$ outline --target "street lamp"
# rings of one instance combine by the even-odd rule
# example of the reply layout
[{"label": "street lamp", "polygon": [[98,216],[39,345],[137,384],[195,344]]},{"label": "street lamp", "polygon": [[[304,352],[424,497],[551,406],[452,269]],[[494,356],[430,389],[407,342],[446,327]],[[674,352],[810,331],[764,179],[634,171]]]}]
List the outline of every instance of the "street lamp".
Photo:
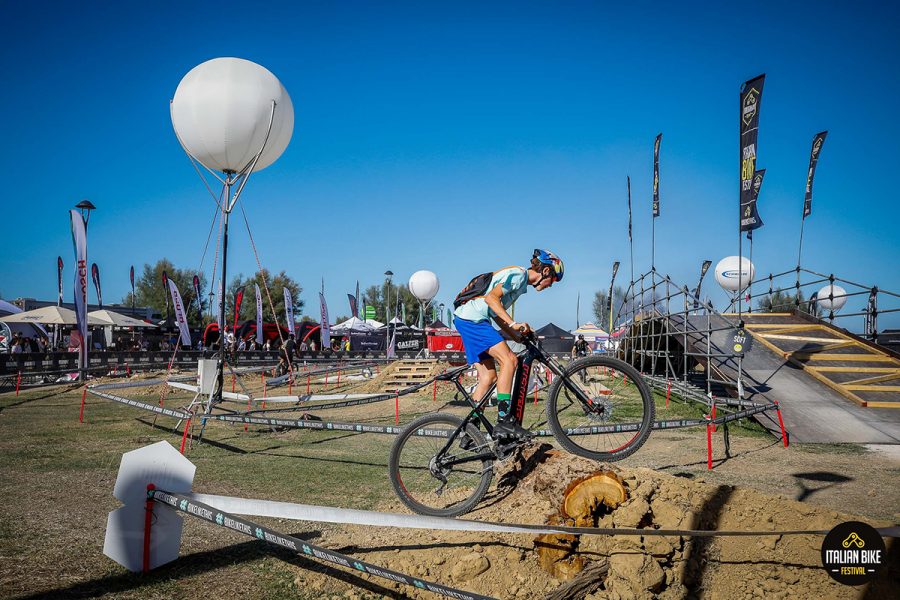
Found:
[{"label": "street lamp", "polygon": [[387,282],[386,299],[385,305],[386,319],[386,324],[389,325],[390,323],[389,309],[390,305],[390,290],[393,272],[388,269],[384,274],[386,278]]},{"label": "street lamp", "polygon": [[90,216],[90,212],[96,208],[88,199],[84,199],[74,206],[81,211],[82,217],[84,221],[86,226],[88,222]]},{"label": "street lamp", "polygon": [[439,311],[438,320],[442,320],[444,316],[444,312],[445,304],[440,302],[439,307]]}]

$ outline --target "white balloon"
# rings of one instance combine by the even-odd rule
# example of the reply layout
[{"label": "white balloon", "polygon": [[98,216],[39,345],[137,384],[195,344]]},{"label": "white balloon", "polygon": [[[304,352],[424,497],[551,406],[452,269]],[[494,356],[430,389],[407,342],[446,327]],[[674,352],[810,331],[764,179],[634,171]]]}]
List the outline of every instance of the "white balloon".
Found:
[{"label": "white balloon", "polygon": [[[195,67],[180,81],[171,104],[171,117],[176,134],[186,150],[210,170],[239,172],[250,164],[265,142],[265,148],[253,171],[259,171],[277,160],[286,148],[292,136],[294,121],[293,108],[289,95],[281,83],[270,71],[253,62],[237,58],[215,58]],[[271,130],[266,141],[273,100],[277,104]]]},{"label": "white balloon", "polygon": [[715,268],[715,278],[721,287],[727,291],[734,292],[740,291],[746,288],[752,280],[755,274],[755,268],[747,257],[729,256],[719,261]]},{"label": "white balloon", "polygon": [[838,312],[843,308],[847,301],[846,290],[839,285],[829,284],[820,289],[817,293],[817,305],[825,311]]},{"label": "white balloon", "polygon": [[438,292],[440,284],[438,278],[433,272],[426,270],[421,270],[412,274],[409,280],[408,287],[411,293],[418,299],[423,302],[427,302],[433,299]]}]

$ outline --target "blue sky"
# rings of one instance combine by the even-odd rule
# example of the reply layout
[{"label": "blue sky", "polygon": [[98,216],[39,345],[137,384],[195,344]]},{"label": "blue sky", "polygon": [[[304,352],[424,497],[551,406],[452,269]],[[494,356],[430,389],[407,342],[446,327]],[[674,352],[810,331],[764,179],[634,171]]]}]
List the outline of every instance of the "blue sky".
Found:
[{"label": "blue sky", "polygon": [[[582,296],[581,321],[587,320],[593,291],[607,287],[612,261],[621,260],[628,274],[625,175],[632,176],[636,272],[648,267],[653,136],[661,131],[661,216],[657,221],[657,269],[692,285],[702,260],[737,254],[738,153],[737,110],[739,84],[764,71],[767,75],[760,122],[759,165],[768,169],[759,208],[766,225],[757,232],[754,258],[758,274],[794,267],[807,165],[812,134],[829,129],[816,176],[813,212],[806,222],[803,266],[900,292],[896,148],[900,91],[898,8],[890,3],[758,3],[752,7],[659,3],[627,7],[597,2],[435,3],[297,2],[251,8],[238,3],[81,3],[60,3],[10,3],[3,20],[0,146],[8,218],[0,274],[0,295],[55,297],[55,257],[64,257],[66,296],[71,296],[72,248],[66,211],[84,197],[99,206],[91,221],[89,258],[101,267],[105,299],[118,301],[128,290],[128,269],[166,256],[182,269],[198,267],[214,206],[174,137],[167,106],[181,78],[196,64],[218,56],[237,56],[260,63],[280,78],[296,108],[293,140],[280,160],[252,178],[243,198],[264,266],[286,271],[303,285],[308,314],[316,314],[315,293],[323,276],[332,315],[347,313],[346,297],[357,281],[376,283],[387,268],[404,280],[417,269],[433,269],[442,281],[438,299],[447,303],[472,275],[510,264],[524,264],[535,246],[549,247],[564,258],[568,272],[562,286],[521,298],[516,317],[574,327],[576,293]],[[234,222],[228,272],[250,274],[256,267],[242,223]]]}]

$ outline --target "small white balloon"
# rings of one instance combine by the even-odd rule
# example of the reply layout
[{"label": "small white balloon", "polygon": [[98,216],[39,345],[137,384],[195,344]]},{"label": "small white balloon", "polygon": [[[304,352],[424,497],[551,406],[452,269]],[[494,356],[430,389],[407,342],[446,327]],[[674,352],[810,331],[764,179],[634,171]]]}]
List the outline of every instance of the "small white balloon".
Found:
[{"label": "small white balloon", "polygon": [[437,295],[439,288],[439,280],[435,273],[427,270],[421,270],[412,274],[409,280],[408,287],[411,293],[418,299],[423,302],[427,302],[433,299]]},{"label": "small white balloon", "polygon": [[821,288],[817,293],[817,305],[826,312],[838,312],[843,308],[847,301],[846,290],[839,285],[830,284]]},{"label": "small white balloon", "polygon": [[[241,58],[214,58],[193,68],[180,82],[171,103],[171,117],[176,134],[186,150],[205,166],[214,171],[239,172],[248,166],[259,151],[266,145],[253,171],[259,171],[277,160],[286,148],[292,136],[294,121],[292,102],[285,88],[271,72],[255,63]],[[273,100],[276,106],[268,141],[266,137],[272,112]]]},{"label": "small white balloon", "polygon": [[719,285],[727,291],[736,292],[746,289],[752,280],[755,274],[755,268],[747,257],[730,256],[722,259],[715,267],[715,278]]}]

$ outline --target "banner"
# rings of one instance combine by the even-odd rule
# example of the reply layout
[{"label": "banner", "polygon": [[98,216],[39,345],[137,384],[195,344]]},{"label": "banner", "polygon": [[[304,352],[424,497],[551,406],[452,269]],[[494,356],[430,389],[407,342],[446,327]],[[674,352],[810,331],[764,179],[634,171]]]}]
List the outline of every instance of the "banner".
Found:
[{"label": "banner", "polygon": [[191,338],[186,316],[181,296],[175,282],[166,277],[175,312],[175,320],[180,331],[180,339],[182,347],[191,347]]},{"label": "banner", "polygon": [[740,231],[748,231],[748,237],[752,237],[752,231],[764,225],[758,213],[757,203],[760,189],[765,175],[765,169],[755,171],[752,184],[752,194],[750,203],[742,206],[742,216],[740,226]]},{"label": "banner", "polygon": [[358,279],[356,283],[355,298],[355,302],[354,306],[357,308],[356,312],[352,315],[358,318],[359,317],[359,313],[358,312],[360,295],[359,292],[359,284]]},{"label": "banner", "polygon": [[[739,125],[740,137],[740,170],[739,223],[743,221],[744,209],[753,202],[753,182],[756,171],[758,127],[762,93],[765,76],[764,74],[742,84],[740,95],[740,121]],[[745,230],[741,225],[741,231]]]},{"label": "banner", "polygon": [[99,268],[97,264],[93,263],[91,267],[91,272],[92,278],[95,288],[98,300],[98,304],[101,310],[103,308],[102,295],[101,291],[100,276]]},{"label": "banner", "polygon": [[263,310],[261,294],[258,284],[254,284],[256,303],[256,340],[259,345],[263,345]]},{"label": "banner", "polygon": [[815,135],[813,139],[809,164],[804,202],[803,219],[811,214],[812,190],[815,171],[820,151],[828,132],[824,131]]},{"label": "banner", "polygon": [[244,287],[240,287],[236,293],[234,301],[233,331],[237,332],[240,315],[240,311],[244,294]]},{"label": "banner", "polygon": [[79,211],[72,209],[70,213],[71,225],[75,256],[74,300],[82,363],[83,368],[88,365],[87,351],[88,347],[87,341],[88,331],[87,322],[88,284],[87,279],[88,275],[86,237],[86,223]]},{"label": "banner", "polygon": [[365,320],[376,320],[376,307],[371,305],[365,305]]},{"label": "banner", "polygon": [[135,299],[135,291],[134,268],[133,264],[130,268],[130,280],[132,296],[131,298],[132,312],[132,317],[134,313]]},{"label": "banner", "polygon": [[195,295],[197,300],[198,308],[198,315],[201,325],[203,321],[202,306],[202,299],[200,285],[200,279],[198,275],[194,275],[192,281]]},{"label": "banner", "polygon": [[289,334],[295,334],[294,314],[293,307],[291,290],[285,287],[283,288],[285,308],[285,316],[287,323]]},{"label": "banner", "polygon": [[619,261],[615,261],[613,265],[612,276],[611,282],[607,298],[607,303],[606,310],[611,316],[613,297],[613,288],[618,269],[620,265]]},{"label": "banner", "polygon": [[320,313],[321,318],[320,325],[321,329],[320,331],[322,346],[322,350],[330,348],[331,344],[330,328],[328,312],[326,301],[324,295],[320,292]]},{"label": "banner", "polygon": [[348,298],[350,306],[351,317],[358,317],[356,297],[351,294],[348,294]]},{"label": "banner", "polygon": [[653,189],[652,212],[653,219],[660,215],[659,190],[659,152],[662,135],[661,133],[656,136],[654,147],[654,167]]},{"label": "banner", "polygon": [[62,278],[63,266],[63,261],[61,257],[58,257],[58,263],[57,261],[58,271],[58,306],[61,306],[63,301],[63,283]]},{"label": "banner", "polygon": [[627,176],[627,192],[628,214],[628,233],[629,241],[632,241],[632,220],[631,197],[630,180],[630,176]]}]

